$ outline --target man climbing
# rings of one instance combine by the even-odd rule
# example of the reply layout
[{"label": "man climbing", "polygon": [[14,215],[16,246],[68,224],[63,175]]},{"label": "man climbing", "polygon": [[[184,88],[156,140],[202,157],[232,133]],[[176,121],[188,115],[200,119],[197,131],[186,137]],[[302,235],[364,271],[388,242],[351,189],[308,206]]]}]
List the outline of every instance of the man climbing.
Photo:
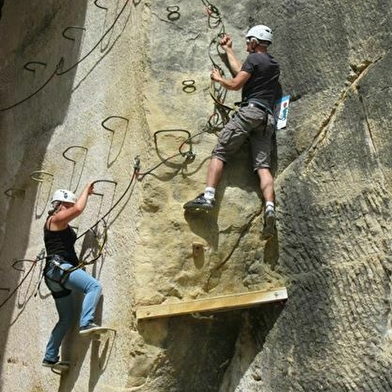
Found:
[{"label": "man climbing", "polygon": [[258,25],[251,28],[246,35],[246,49],[249,53],[243,65],[236,56],[232,47],[232,38],[226,34],[220,41],[221,48],[226,52],[229,65],[234,77],[229,79],[223,77],[218,69],[212,69],[211,78],[228,90],[242,90],[242,99],[239,109],[221,131],[217,144],[213,150],[207,174],[206,187],[204,193],[183,205],[185,210],[210,210],[214,208],[215,200],[215,191],[223,173],[224,165],[246,140],[250,141],[254,169],[259,176],[261,192],[265,203],[262,239],[269,239],[274,235],[275,229],[274,181],[271,171],[271,157],[275,127],[273,116],[273,104],[280,87],[279,81],[280,71],[279,63],[266,51],[268,47],[272,42],[272,31],[268,26]]}]

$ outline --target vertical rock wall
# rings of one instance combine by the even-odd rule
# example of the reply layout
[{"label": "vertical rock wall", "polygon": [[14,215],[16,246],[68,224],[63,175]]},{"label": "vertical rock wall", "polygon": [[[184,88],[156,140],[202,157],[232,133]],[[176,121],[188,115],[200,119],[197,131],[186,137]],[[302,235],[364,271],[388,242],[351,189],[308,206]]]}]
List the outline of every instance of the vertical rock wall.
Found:
[{"label": "vertical rock wall", "polygon": [[[247,391],[391,391],[390,292],[391,110],[391,2],[330,2],[302,1],[217,2],[180,0],[175,3],[128,0],[113,1],[45,1],[5,1],[0,12],[0,115],[2,194],[0,198],[0,315],[0,389],[6,391],[141,391],[150,392]],[[277,132],[278,166],[276,177],[278,236],[267,243],[260,241],[260,198],[257,180],[250,168],[248,146],[244,146],[226,169],[218,190],[217,211],[203,216],[183,214],[182,204],[203,190],[209,155],[228,112],[214,104],[213,96],[232,108],[240,93],[226,93],[209,84],[209,68],[217,63],[230,75],[215,40],[223,32],[231,33],[238,56],[245,58],[244,34],[251,24],[270,24],[276,37],[270,51],[281,64],[283,90],[292,97],[287,128]],[[89,180],[99,180],[85,213],[75,222],[80,255],[92,261],[107,236],[102,255],[87,270],[102,281],[105,290],[98,321],[117,330],[95,341],[78,338],[77,325],[64,341],[62,358],[71,361],[71,370],[60,377],[40,366],[46,341],[57,318],[53,302],[44,284],[38,286],[43,264],[32,262],[43,246],[42,233],[51,193],[61,186],[79,192]],[[134,314],[138,306],[181,301],[283,286],[289,289],[289,301],[250,309],[139,321]],[[192,244],[202,244],[203,257],[194,258]],[[140,156],[140,174],[134,178],[134,157]]]}]

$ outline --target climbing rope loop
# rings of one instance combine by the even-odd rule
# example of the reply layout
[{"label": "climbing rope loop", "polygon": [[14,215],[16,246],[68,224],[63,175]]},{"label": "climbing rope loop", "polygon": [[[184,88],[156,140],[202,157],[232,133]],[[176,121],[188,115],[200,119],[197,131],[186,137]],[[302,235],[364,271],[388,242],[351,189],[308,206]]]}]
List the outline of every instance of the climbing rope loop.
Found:
[{"label": "climbing rope loop", "polygon": [[[207,0],[201,0],[206,8],[207,19],[209,28],[214,30],[219,28],[218,32],[210,42],[208,46],[207,52],[213,68],[220,70],[221,75],[225,77],[224,69],[215,61],[214,57],[217,56],[221,57],[224,53],[220,49],[220,41],[227,34],[219,9]],[[234,108],[225,104],[227,93],[227,89],[225,88],[219,83],[211,79],[209,93],[215,104],[215,108],[213,116],[215,121],[215,127],[223,127],[229,120],[230,112],[234,110]],[[221,118],[221,121],[216,121],[217,116]]]}]

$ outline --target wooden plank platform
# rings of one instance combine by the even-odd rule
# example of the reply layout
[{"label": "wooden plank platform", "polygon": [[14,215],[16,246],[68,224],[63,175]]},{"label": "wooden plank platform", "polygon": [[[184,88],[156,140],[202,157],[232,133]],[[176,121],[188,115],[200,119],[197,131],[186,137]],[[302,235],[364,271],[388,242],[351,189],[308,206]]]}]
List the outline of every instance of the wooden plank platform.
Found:
[{"label": "wooden plank platform", "polygon": [[157,305],[141,306],[136,308],[136,315],[138,319],[146,319],[168,317],[194,313],[218,311],[226,311],[232,309],[244,308],[259,305],[259,304],[275,302],[288,299],[287,290],[284,286],[275,289],[267,291],[257,291],[231,294],[231,295],[220,296],[173,303],[166,303]]}]

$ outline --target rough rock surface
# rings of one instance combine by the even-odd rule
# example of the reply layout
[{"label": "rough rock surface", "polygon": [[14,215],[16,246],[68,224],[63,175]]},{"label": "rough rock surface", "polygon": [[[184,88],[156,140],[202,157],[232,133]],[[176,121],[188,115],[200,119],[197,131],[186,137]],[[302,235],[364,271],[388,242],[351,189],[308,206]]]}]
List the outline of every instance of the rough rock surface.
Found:
[{"label": "rough rock surface", "polygon": [[[237,392],[392,391],[391,284],[392,105],[391,47],[392,1],[359,2],[317,1],[178,1],[174,3],[137,0],[101,1],[0,1],[0,164],[3,194],[0,198],[0,390],[10,392],[48,391]],[[257,181],[250,168],[247,145],[227,167],[218,191],[218,211],[205,215],[184,215],[182,204],[203,190],[209,155],[226,114],[215,107],[211,94],[231,106],[239,99],[238,93],[226,93],[210,85],[209,70],[214,62],[229,74],[215,40],[223,31],[232,34],[238,55],[245,57],[244,34],[251,24],[267,24],[274,29],[274,43],[270,51],[281,63],[283,90],[292,97],[287,128],[277,131],[278,161],[276,180],[278,236],[267,243],[260,241],[260,198]],[[46,285],[38,286],[43,264],[32,262],[43,246],[42,232],[51,193],[57,188],[70,188],[78,193],[89,180],[100,180],[85,212],[75,223],[80,239],[77,250],[91,260],[107,232],[103,255],[86,269],[103,282],[104,293],[99,320],[118,331],[92,341],[77,337],[77,324],[64,343],[61,357],[72,362],[70,372],[59,377],[40,365],[45,345],[57,315]],[[233,311],[137,321],[135,312],[138,306],[182,301],[271,288],[287,286],[289,301]],[[202,243],[204,256],[196,259],[191,251],[193,243]],[[140,175],[134,178],[134,157],[140,156]],[[95,227],[98,243],[89,228]]]}]

